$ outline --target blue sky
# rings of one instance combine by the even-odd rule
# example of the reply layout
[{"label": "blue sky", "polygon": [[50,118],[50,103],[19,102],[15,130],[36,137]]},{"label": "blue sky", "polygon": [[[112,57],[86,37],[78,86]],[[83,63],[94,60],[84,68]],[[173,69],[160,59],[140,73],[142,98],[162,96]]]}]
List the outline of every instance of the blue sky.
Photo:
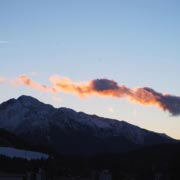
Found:
[{"label": "blue sky", "polygon": [[[180,73],[179,69],[180,65],[180,1],[176,0],[98,0],[75,0],[33,0],[29,1],[23,0],[1,0],[0,5],[0,76],[15,79],[20,75],[25,74],[40,83],[50,85],[49,77],[55,74],[68,77],[74,81],[80,82],[100,78],[105,78],[112,79],[131,88],[148,86],[159,92],[180,96],[180,85],[179,81]],[[151,130],[166,133],[176,138],[180,138],[180,117],[174,117],[154,106],[142,106],[134,103],[130,103],[125,99],[104,98],[90,97],[83,100],[71,94],[60,93],[55,95],[50,93],[43,93],[23,86],[15,88],[7,84],[0,84],[0,89],[1,93],[0,102],[25,94],[33,96],[45,102],[58,107],[64,106],[72,108],[78,111],[84,111],[88,113],[119,119],[123,119],[129,122]],[[60,101],[53,101],[59,97]]]}]

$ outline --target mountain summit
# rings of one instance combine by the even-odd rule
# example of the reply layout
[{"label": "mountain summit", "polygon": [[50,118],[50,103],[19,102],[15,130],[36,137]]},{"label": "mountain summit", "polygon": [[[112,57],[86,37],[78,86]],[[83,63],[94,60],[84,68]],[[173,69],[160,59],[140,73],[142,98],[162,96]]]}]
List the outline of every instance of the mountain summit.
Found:
[{"label": "mountain summit", "polygon": [[117,153],[132,150],[149,145],[161,144],[164,143],[171,143],[176,141],[164,134],[157,133],[143,129],[125,122],[101,117],[94,115],[89,115],[82,112],[77,112],[71,109],[65,108],[55,108],[51,105],[45,104],[30,96],[22,96],[17,99],[11,99],[1,104],[0,105],[0,128],[7,130],[13,133],[34,145],[41,144],[55,149],[57,152],[67,154],[83,154],[106,153]]}]

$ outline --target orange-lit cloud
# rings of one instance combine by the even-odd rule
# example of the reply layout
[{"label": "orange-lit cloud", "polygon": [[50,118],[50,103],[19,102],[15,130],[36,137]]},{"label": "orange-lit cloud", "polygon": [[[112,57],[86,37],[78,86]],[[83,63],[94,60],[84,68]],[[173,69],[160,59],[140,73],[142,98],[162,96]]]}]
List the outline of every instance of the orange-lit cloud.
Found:
[{"label": "orange-lit cloud", "polygon": [[55,92],[60,92],[71,93],[75,94],[79,96],[83,96],[89,94],[90,90],[89,83],[77,83],[72,81],[68,78],[66,77],[52,76],[48,79],[52,82],[53,86]]},{"label": "orange-lit cloud", "polygon": [[[116,82],[112,80],[106,79],[98,79],[92,80],[85,82],[74,82],[68,78],[66,77],[61,77],[54,75],[49,78],[49,79],[52,84],[52,86],[47,86],[37,82],[33,81],[32,79],[25,75],[20,75],[17,79],[13,81],[13,84],[20,86],[24,85],[30,88],[45,92],[58,93],[62,93],[60,92],[74,94],[80,97],[86,97],[94,95],[103,97],[126,98],[130,101],[138,103],[142,105],[154,105],[162,109],[162,110],[170,112],[173,115],[180,115],[180,97],[167,94],[160,93],[150,88],[146,87],[141,88],[131,89],[124,85],[120,85]],[[4,78],[0,80],[0,82],[5,80]]]},{"label": "orange-lit cloud", "polygon": [[25,85],[33,89],[34,89],[46,92],[50,91],[50,89],[46,86],[36,82],[31,79],[25,75],[23,75],[19,76],[16,80],[16,81],[13,82],[17,85]]},{"label": "orange-lit cloud", "polygon": [[74,82],[67,78],[61,78],[57,76],[52,76],[51,75],[50,80],[54,85],[56,90],[60,92],[60,91],[68,93],[72,93],[77,95],[80,96],[86,96],[95,95],[107,97],[121,98],[126,97],[130,101],[138,103],[142,105],[154,105],[160,108],[165,111],[169,111],[172,115],[180,115],[180,97],[161,93],[157,92],[156,91],[152,89],[147,87],[132,89],[129,88],[124,85],[118,85],[118,83],[112,80],[104,79],[97,79],[93,80],[83,83],[78,83]]},{"label": "orange-lit cloud", "polygon": [[49,80],[53,83],[55,91],[57,92],[61,92],[71,93],[75,94],[81,97],[85,96],[94,95],[105,96],[118,97],[122,97],[126,95],[131,94],[131,90],[125,86],[118,86],[118,85],[115,81],[104,79],[98,79],[80,83],[74,82],[69,79],[70,78],[55,76],[51,76]]}]

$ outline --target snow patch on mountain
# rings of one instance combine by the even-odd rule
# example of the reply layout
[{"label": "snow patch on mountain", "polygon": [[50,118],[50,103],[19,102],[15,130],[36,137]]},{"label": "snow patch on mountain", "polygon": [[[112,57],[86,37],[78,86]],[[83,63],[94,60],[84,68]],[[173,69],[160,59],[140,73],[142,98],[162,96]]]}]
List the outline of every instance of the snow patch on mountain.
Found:
[{"label": "snow patch on mountain", "polygon": [[0,155],[2,155],[12,158],[21,158],[29,160],[36,159],[48,159],[49,157],[49,155],[47,154],[33,151],[18,149],[10,147],[0,147]]}]

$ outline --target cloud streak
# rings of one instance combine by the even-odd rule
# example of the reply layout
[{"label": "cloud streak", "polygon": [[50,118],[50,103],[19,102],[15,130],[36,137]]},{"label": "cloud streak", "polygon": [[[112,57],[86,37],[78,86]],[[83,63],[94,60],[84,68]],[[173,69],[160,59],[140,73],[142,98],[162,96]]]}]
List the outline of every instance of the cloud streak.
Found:
[{"label": "cloud streak", "polygon": [[180,97],[166,94],[160,93],[152,89],[147,87],[132,89],[129,88],[124,85],[118,85],[118,83],[112,80],[104,79],[97,79],[84,83],[80,83],[72,82],[70,79],[66,78],[61,78],[57,76],[52,76],[51,75],[50,80],[54,85],[56,90],[60,92],[61,91],[68,93],[72,93],[77,95],[81,97],[86,96],[95,95],[107,97],[122,98],[128,98],[128,100],[134,102],[138,103],[142,105],[154,105],[162,109],[162,110],[170,112],[171,114],[175,116],[180,115]]},{"label": "cloud streak", "polygon": [[[180,97],[167,94],[165,94],[158,92],[151,88],[147,87],[132,89],[124,85],[119,85],[116,81],[103,78],[105,79],[96,79],[85,82],[74,82],[70,79],[66,77],[60,77],[56,75],[51,76],[49,79],[52,84],[51,86],[47,86],[40,83],[36,82],[27,76],[26,75],[22,75],[12,82],[17,86],[21,86],[24,85],[30,88],[44,92],[59,93],[65,93],[74,94],[82,98],[85,97],[96,95],[96,96],[107,97],[111,97],[119,99],[123,98],[127,98],[130,102],[134,102],[143,105],[154,105],[158,107],[164,111],[168,111],[170,113],[174,116],[176,116],[180,115]],[[0,78],[0,82],[4,82],[5,80],[4,78]]]},{"label": "cloud streak", "polygon": [[27,76],[26,75],[22,75],[20,76],[13,82],[15,86],[16,85],[17,86],[26,85],[26,86],[31,88],[34,89],[41,91],[47,92],[51,90],[46,86],[36,82],[31,79]]},{"label": "cloud streak", "polygon": [[52,76],[51,75],[50,80],[54,85],[57,91],[61,92],[60,91],[68,93],[72,93],[77,95],[81,97],[86,96],[94,95],[107,97],[122,98],[128,98],[128,100],[134,102],[138,103],[142,105],[154,105],[160,108],[164,111],[168,111],[170,113],[175,116],[180,115],[180,97],[166,94],[160,93],[152,89],[147,87],[132,89],[129,88],[124,85],[118,85],[118,83],[112,80],[106,79],[97,79],[84,83],[80,83],[72,82],[70,79],[66,78],[61,78],[57,76]]}]

